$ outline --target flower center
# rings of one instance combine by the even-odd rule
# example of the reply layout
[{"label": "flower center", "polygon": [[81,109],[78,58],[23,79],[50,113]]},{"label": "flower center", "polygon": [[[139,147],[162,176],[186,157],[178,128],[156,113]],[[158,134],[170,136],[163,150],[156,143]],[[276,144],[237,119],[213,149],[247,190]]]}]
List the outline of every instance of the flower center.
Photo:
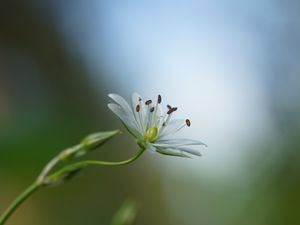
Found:
[{"label": "flower center", "polygon": [[144,134],[144,140],[147,141],[151,142],[151,143],[155,141],[157,137],[158,131],[158,129],[155,125],[154,127],[148,129]]}]

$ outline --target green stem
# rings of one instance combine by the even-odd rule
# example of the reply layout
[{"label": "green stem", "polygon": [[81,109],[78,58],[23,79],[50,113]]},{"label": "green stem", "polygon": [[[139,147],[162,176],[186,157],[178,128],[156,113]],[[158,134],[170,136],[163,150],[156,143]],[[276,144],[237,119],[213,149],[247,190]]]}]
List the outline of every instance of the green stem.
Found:
[{"label": "green stem", "polygon": [[129,164],[139,158],[145,150],[145,148],[141,148],[139,152],[134,156],[130,159],[118,162],[96,161],[91,160],[87,161],[83,161],[69,165],[58,171],[52,174],[53,175],[46,176],[50,171],[57,163],[57,158],[55,158],[48,164],[44,170],[43,169],[42,175],[39,176],[38,181],[35,182],[24,191],[21,195],[16,198],[2,215],[0,218],[0,225],[4,225],[7,220],[18,207],[30,196],[41,187],[44,185],[47,180],[54,180],[69,171],[72,171],[83,168],[90,165],[105,166],[120,166]]},{"label": "green stem", "polygon": [[51,175],[50,175],[45,179],[54,180],[58,177],[71,171],[75,171],[79,169],[81,169],[90,165],[99,166],[121,166],[126,165],[131,163],[137,159],[142,155],[145,150],[145,148],[141,148],[140,151],[138,151],[136,155],[135,155],[131,158],[127,160],[117,162],[99,161],[91,160],[83,161],[69,165],[56,172]]},{"label": "green stem", "polygon": [[39,183],[35,182],[30,186],[14,200],[4,213],[2,215],[0,218],[0,225],[3,225],[15,210],[30,196],[42,186]]}]

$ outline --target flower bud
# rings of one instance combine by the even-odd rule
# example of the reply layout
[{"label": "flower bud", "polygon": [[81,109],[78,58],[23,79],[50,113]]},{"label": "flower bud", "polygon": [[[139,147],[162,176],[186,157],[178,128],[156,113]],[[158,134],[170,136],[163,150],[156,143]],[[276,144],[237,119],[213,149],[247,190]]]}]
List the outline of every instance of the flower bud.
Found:
[{"label": "flower bud", "polygon": [[67,149],[62,152],[61,153],[59,157],[61,161],[64,161],[79,157],[84,155],[93,150],[97,148],[113,137],[117,134],[121,133],[120,132],[119,130],[114,130],[116,131],[100,132],[89,135],[81,141],[78,145],[71,147]]},{"label": "flower bud", "polygon": [[120,133],[119,129],[114,131],[102,132],[100,132],[88,135],[87,137],[82,140],[80,144],[83,150],[83,151],[88,152],[97,148],[116,135]]},{"label": "flower bud", "polygon": [[82,169],[83,168],[71,168],[69,169],[60,171],[51,175],[48,177],[43,181],[43,185],[49,186],[50,185],[58,185],[65,181],[67,181],[71,179],[77,175]]}]

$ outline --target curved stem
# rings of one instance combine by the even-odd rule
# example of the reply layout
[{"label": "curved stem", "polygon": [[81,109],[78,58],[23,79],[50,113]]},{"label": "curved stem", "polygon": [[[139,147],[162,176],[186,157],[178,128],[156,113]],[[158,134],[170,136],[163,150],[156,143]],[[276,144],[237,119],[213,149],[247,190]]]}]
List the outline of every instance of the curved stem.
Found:
[{"label": "curved stem", "polygon": [[56,172],[51,175],[50,175],[45,179],[55,179],[56,177],[60,177],[60,175],[64,174],[67,172],[71,171],[75,171],[79,169],[81,169],[90,165],[103,166],[121,166],[129,164],[139,158],[145,150],[145,148],[141,148],[140,151],[138,151],[136,155],[135,155],[131,158],[127,160],[117,162],[101,161],[91,160],[83,161],[69,165]]},{"label": "curved stem", "polygon": [[30,196],[42,186],[39,183],[35,182],[30,186],[14,200],[11,204],[3,214],[0,218],[0,225],[3,225],[11,215],[18,207],[21,204]]},{"label": "curved stem", "polygon": [[7,220],[18,207],[30,196],[41,187],[44,185],[44,181],[48,179],[49,180],[59,177],[67,172],[72,171],[83,168],[90,165],[107,166],[120,166],[129,164],[139,158],[145,150],[145,148],[141,148],[139,152],[131,158],[130,159],[118,162],[96,161],[91,160],[85,161],[83,161],[69,165],[56,172],[51,175],[47,176],[47,175],[50,171],[57,163],[57,158],[54,158],[45,168],[42,173],[39,177],[37,181],[35,182],[30,186],[16,198],[2,215],[0,218],[0,225],[4,225]]},{"label": "curved stem", "polygon": [[37,181],[42,183],[43,181],[56,166],[59,163],[64,159],[64,155],[66,154],[70,154],[72,152],[77,151],[81,148],[80,145],[78,145],[71,148],[67,148],[69,149],[65,150],[52,159],[44,168],[40,174],[37,179]]},{"label": "curved stem", "polygon": [[59,162],[59,158],[58,156],[54,158],[45,166],[45,167],[42,171],[40,175],[39,175],[37,180],[40,182],[42,182],[48,174]]}]

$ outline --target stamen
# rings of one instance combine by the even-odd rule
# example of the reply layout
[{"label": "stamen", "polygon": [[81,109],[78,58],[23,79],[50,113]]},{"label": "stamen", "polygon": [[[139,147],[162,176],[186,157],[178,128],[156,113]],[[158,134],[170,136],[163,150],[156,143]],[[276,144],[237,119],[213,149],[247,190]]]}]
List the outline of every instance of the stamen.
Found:
[{"label": "stamen", "polygon": [[176,133],[186,126],[188,126],[188,128],[191,124],[190,120],[188,119],[186,119],[180,127],[176,129],[174,133]]},{"label": "stamen", "polygon": [[174,112],[179,108],[175,107],[172,107],[174,108],[169,109],[167,113],[169,115]]},{"label": "stamen", "polygon": [[186,119],[185,122],[188,127],[192,126],[191,125],[191,121],[188,119]]},{"label": "stamen", "polygon": [[136,108],[136,112],[139,112],[140,110],[140,105],[137,105]]},{"label": "stamen", "polygon": [[169,110],[173,108],[169,105],[167,105],[167,107]]},{"label": "stamen", "polygon": [[161,95],[158,95],[157,103],[160,104],[162,100]]},{"label": "stamen", "polygon": [[150,99],[145,102],[146,105],[150,105],[152,103],[152,99],[151,101]]},{"label": "stamen", "polygon": [[150,106],[148,106],[149,111],[150,113],[148,115],[148,124],[147,129],[151,128],[152,126],[153,128],[153,120],[156,118],[154,116],[156,115],[152,113],[154,112],[155,108],[154,106],[149,109]]}]

